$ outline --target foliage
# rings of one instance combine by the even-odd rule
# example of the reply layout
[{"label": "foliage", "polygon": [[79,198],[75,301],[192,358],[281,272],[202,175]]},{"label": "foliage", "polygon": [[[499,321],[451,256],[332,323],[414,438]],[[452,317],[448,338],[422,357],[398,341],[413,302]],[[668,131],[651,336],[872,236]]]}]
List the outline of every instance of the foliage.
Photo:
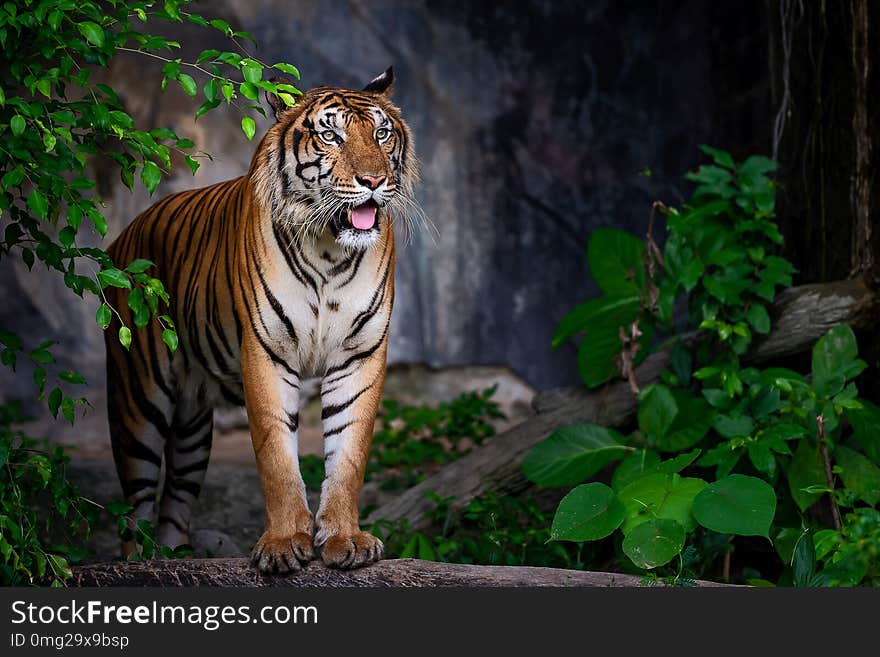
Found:
[{"label": "foliage", "polygon": [[[79,2],[71,0],[23,0],[0,5],[0,221],[0,259],[19,257],[30,270],[38,261],[62,277],[65,285],[77,296],[92,295],[99,301],[95,322],[106,330],[114,314],[120,321],[118,341],[129,350],[133,330],[157,321],[167,348],[176,351],[178,339],[173,320],[164,311],[170,299],[154,263],[141,257],[128,263],[114,263],[104,250],[86,245],[106,235],[108,225],[90,168],[101,160],[115,166],[124,185],[133,190],[137,177],[152,196],[177,156],[194,175],[202,158],[211,157],[168,127],[137,126],[116,90],[98,80],[120,54],[162,61],[161,90],[176,84],[191,98],[201,95],[195,76],[202,79],[202,102],[195,111],[196,119],[226,102],[245,114],[240,124],[247,140],[254,138],[256,124],[248,113],[266,114],[259,104],[259,91],[274,92],[289,106],[301,92],[290,84],[263,80],[272,69],[300,78],[295,66],[282,62],[270,66],[249,54],[242,44],[254,39],[219,19],[208,19],[188,11],[188,0]],[[43,451],[23,434],[4,427],[4,533],[0,545],[6,580],[26,582],[42,576],[48,564],[55,584],[63,579],[72,550],[44,547],[37,523],[48,523],[50,530],[72,529],[67,523],[80,521],[79,497],[63,477],[64,450]],[[51,339],[29,350],[21,337],[0,327],[0,363],[14,370],[22,354],[33,362],[38,399],[45,399],[51,414],[75,422],[76,408],[88,405],[86,398],[71,396],[68,387],[87,383],[80,373],[68,370],[56,372]],[[193,62],[176,55],[181,44],[145,30],[147,26],[187,22],[224,35],[233,47],[232,51],[203,50]],[[127,305],[131,310],[133,327],[125,325],[117,309],[109,304],[102,291],[110,286],[127,290]],[[160,550],[153,545],[149,523],[131,529],[144,555]],[[47,518],[41,520],[26,503],[43,494],[55,497]],[[21,520],[20,529],[13,529],[11,517]]]},{"label": "foliage", "polygon": [[[867,365],[859,359],[855,336],[848,326],[835,326],[813,346],[810,378],[789,369],[745,367],[741,361],[755,334],[767,334],[772,326],[767,308],[779,286],[791,286],[792,264],[773,253],[783,241],[774,220],[774,161],[756,155],[738,164],[724,151],[702,147],[714,162],[687,176],[698,185],[684,209],[664,208],[669,232],[662,252],[649,232],[646,245],[622,231],[603,229],[593,234],[588,250],[589,269],[605,296],[580,305],[561,321],[554,344],[583,333],[578,358],[585,384],[594,386],[619,373],[637,386],[630,366],[649,351],[652,336],[669,336],[670,363],[658,383],[639,391],[638,429],[628,436],[586,423],[561,428],[531,451],[522,465],[525,475],[540,486],[576,486],[560,503],[551,526],[553,541],[594,541],[622,535],[621,551],[633,565],[648,571],[679,559],[679,570],[701,552],[713,558],[721,552],[697,548],[714,543],[729,544],[733,536],[774,537],[782,563],[794,564],[789,539],[800,535],[803,546],[822,536],[822,556],[813,558],[807,581],[826,585],[872,581],[877,572],[868,565],[877,548],[876,506],[880,498],[880,409],[859,398],[855,379]],[[828,515],[820,512],[822,501],[851,511],[839,531],[827,529]],[[619,461],[608,481],[584,483],[613,461]],[[686,330],[699,330],[700,339],[679,337]]]},{"label": "foliage", "polygon": [[23,421],[19,404],[0,405],[0,584],[7,586],[44,582],[59,586],[70,574],[70,563],[84,556],[84,552],[66,546],[78,544],[88,533],[88,524],[81,499],[64,474],[69,458],[61,447],[50,448],[47,444],[29,437],[13,426]]},{"label": "foliage", "polygon": [[[454,460],[496,433],[492,421],[505,417],[492,397],[497,389],[497,385],[480,391],[464,392],[447,402],[441,402],[435,406],[425,405],[413,406],[403,405],[394,400],[383,400],[379,428],[374,434],[366,472],[366,480],[378,481],[383,491],[410,487],[420,482],[433,467]],[[324,476],[323,460],[311,455],[300,458],[301,473],[308,488],[319,488]]]},{"label": "foliage", "polygon": [[453,498],[432,497],[436,505],[431,514],[431,527],[425,531],[412,531],[405,520],[396,522],[378,521],[369,529],[386,543],[386,554],[398,558],[416,558],[441,562],[496,565],[526,565],[581,569],[585,567],[584,544],[548,543],[551,534],[547,527],[550,516],[533,494],[517,497],[488,494],[476,498],[459,509],[452,509]]},{"label": "foliage", "polygon": [[[132,331],[105,299],[102,290],[110,286],[129,290],[127,299],[136,329],[145,327],[151,320],[159,323],[166,346],[174,352],[178,343],[174,323],[161,309],[170,301],[153,263],[141,258],[129,263],[113,263],[104,250],[81,245],[89,233],[105,236],[108,225],[88,167],[101,158],[118,168],[122,182],[131,189],[137,177],[152,195],[177,152],[194,174],[204,153],[196,150],[193,142],[167,127],[138,127],[115,89],[96,80],[122,52],[163,61],[161,90],[174,82],[189,96],[198,96],[199,88],[191,73],[205,79],[201,92],[205,99],[195,112],[197,118],[226,102],[245,112],[264,112],[257,101],[260,90],[276,92],[290,105],[299,91],[290,84],[277,84],[261,79],[272,68],[245,52],[240,41],[253,41],[248,33],[233,30],[225,21],[208,19],[184,10],[190,2],[172,0],[162,3],[115,0],[101,3],[66,0],[25,0],[0,6],[0,46],[3,60],[0,86],[0,214],[6,227],[0,240],[0,258],[18,255],[30,269],[39,261],[62,276],[66,286],[77,295],[92,294],[101,300],[95,322],[106,330],[114,313],[120,318],[119,341],[129,349]],[[146,24],[189,22],[225,34],[236,49],[246,53],[204,50],[193,63],[176,56],[180,43],[143,30]],[[75,406],[85,404],[85,399],[68,397],[60,383],[46,395],[47,374],[43,366],[54,362],[48,341],[28,354],[39,366],[34,377],[41,398],[45,396],[54,416],[60,407],[66,419],[73,422]],[[24,342],[11,332],[1,331],[2,364],[14,368]],[[241,126],[249,140],[254,136],[254,121],[246,115]],[[84,383],[78,373],[60,373],[60,382]],[[298,77],[297,70],[281,62],[273,67]]]}]

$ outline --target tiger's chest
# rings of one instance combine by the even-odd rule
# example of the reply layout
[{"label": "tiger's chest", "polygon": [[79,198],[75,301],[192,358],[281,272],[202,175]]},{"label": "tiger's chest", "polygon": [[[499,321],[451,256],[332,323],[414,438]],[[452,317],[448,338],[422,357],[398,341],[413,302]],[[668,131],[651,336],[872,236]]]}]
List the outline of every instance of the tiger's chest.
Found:
[{"label": "tiger's chest", "polygon": [[282,252],[266,281],[271,313],[265,313],[267,338],[280,356],[303,376],[319,375],[384,338],[388,329],[393,291],[393,258],[387,245],[381,243],[369,250],[345,254],[331,238]]}]

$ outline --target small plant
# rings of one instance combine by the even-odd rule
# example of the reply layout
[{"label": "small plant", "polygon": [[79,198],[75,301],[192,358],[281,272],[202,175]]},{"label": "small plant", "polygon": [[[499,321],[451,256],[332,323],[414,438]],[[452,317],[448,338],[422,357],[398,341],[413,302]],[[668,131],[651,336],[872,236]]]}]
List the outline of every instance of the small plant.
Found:
[{"label": "small plant", "polygon": [[[734,536],[776,537],[778,550],[796,531],[791,525],[793,520],[809,528],[808,538],[826,522],[814,507],[828,500],[835,548],[821,554],[829,563],[815,581],[825,584],[871,580],[873,570],[861,566],[871,552],[869,525],[880,497],[880,410],[859,397],[854,379],[864,370],[854,335],[847,325],[834,327],[814,345],[810,377],[782,368],[755,369],[740,362],[755,334],[767,334],[772,326],[767,308],[779,286],[791,286],[792,264],[772,252],[783,242],[774,219],[774,182],[767,176],[777,165],[764,157],[751,157],[739,165],[724,151],[702,147],[714,161],[687,177],[698,184],[690,203],[681,210],[663,207],[669,230],[662,252],[652,238],[653,215],[645,244],[623,231],[603,228],[592,235],[588,250],[589,269],[605,295],[577,307],[561,321],[554,344],[582,334],[578,362],[586,385],[596,386],[619,374],[639,397],[638,429],[628,436],[590,423],[563,427],[534,448],[523,462],[526,477],[543,486],[577,486],[561,500],[551,527],[551,538],[558,541],[598,541],[621,531],[621,553],[639,569],[653,570],[687,554],[692,566],[697,542],[725,543],[728,561]],[[634,368],[661,335],[670,349],[670,363],[658,383],[640,390]],[[619,461],[608,482],[583,483],[614,461]],[[839,508],[852,509],[842,525]],[[832,534],[821,534],[828,546]]]},{"label": "small plant", "polygon": [[550,543],[549,515],[532,494],[521,497],[501,496],[486,494],[473,500],[459,510],[451,510],[452,500],[431,495],[436,506],[431,514],[432,526],[424,531],[412,531],[404,520],[394,523],[379,521],[372,526],[373,533],[385,542],[388,554],[400,558],[415,558],[443,562],[494,565],[526,565],[568,568],[585,568],[585,558],[593,552],[582,544]]},{"label": "small plant", "polygon": [[40,583],[59,587],[70,575],[70,564],[84,557],[86,551],[69,546],[79,545],[88,536],[89,528],[85,505],[73,485],[66,479],[65,468],[70,459],[62,447],[51,448],[46,442],[31,438],[13,426],[24,421],[19,403],[0,405],[0,585],[11,586]]}]

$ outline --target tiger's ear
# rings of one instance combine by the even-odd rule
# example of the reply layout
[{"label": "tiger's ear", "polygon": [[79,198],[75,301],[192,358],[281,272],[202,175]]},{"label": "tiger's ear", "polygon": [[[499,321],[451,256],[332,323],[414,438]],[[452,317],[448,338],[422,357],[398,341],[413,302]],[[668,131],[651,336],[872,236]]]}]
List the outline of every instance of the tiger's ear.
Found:
[{"label": "tiger's ear", "polygon": [[391,88],[394,80],[393,66],[389,66],[384,72],[369,82],[363,89],[363,91],[385,95],[390,95]]},{"label": "tiger's ear", "polygon": [[[265,94],[267,100],[270,106],[272,107],[276,120],[280,120],[282,113],[287,110],[291,109],[277,94],[266,91]],[[290,80],[277,76],[270,79],[269,81],[275,85],[284,84],[293,84]]]}]

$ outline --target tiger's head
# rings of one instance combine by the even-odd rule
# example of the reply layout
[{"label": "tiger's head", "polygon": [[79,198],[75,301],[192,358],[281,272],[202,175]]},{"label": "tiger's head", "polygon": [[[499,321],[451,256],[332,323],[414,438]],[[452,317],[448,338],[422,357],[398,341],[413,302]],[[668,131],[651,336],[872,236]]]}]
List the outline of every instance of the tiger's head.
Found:
[{"label": "tiger's head", "polygon": [[252,176],[259,199],[271,210],[274,220],[290,227],[300,238],[317,237],[329,230],[340,245],[350,250],[367,249],[377,242],[382,222],[389,221],[391,216],[410,221],[420,213],[411,196],[418,172],[410,130],[389,97],[394,72],[390,68],[366,85],[362,91],[323,87],[310,90],[291,108],[273,94],[266,94],[278,122],[269,129],[255,155]]}]

